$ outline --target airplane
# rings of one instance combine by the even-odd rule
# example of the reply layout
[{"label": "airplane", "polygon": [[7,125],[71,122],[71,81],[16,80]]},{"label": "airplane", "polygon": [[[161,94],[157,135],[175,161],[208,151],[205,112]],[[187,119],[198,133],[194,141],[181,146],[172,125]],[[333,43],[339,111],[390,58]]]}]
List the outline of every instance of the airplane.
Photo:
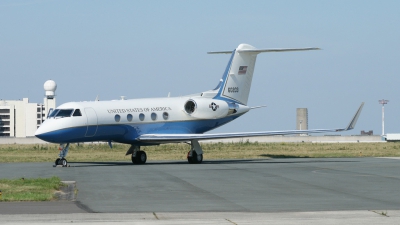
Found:
[{"label": "airplane", "polygon": [[55,165],[68,166],[66,158],[70,143],[105,141],[112,149],[112,142],[122,143],[131,145],[126,154],[131,156],[132,164],[145,164],[148,156],[140,148],[144,146],[183,142],[190,143],[190,149],[187,155],[187,159],[190,164],[198,164],[203,162],[203,151],[198,141],[205,140],[244,137],[278,135],[301,134],[348,131],[354,128],[364,104],[362,103],[347,127],[335,129],[293,130],[232,133],[205,133],[234,120],[253,109],[259,108],[264,106],[249,107],[247,104],[257,55],[261,53],[278,52],[319,50],[319,48],[262,49],[258,49],[247,44],[241,44],[232,51],[207,52],[211,54],[232,54],[222,77],[216,88],[200,93],[177,97],[149,98],[125,100],[97,101],[81,102],[71,102],[63,104],[52,111],[42,125],[37,129],[35,136],[45,141],[60,144],[60,155],[55,161]]}]

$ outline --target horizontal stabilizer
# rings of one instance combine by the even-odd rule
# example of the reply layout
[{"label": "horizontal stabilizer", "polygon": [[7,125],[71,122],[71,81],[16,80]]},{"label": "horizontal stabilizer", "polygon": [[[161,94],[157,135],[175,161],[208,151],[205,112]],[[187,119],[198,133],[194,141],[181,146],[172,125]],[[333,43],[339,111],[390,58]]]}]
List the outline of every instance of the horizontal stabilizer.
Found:
[{"label": "horizontal stabilizer", "polygon": [[[238,49],[237,52],[242,53],[254,53],[271,52],[280,52],[297,51],[301,51],[316,50],[320,50],[320,48],[310,47],[308,48],[295,48],[277,49]],[[209,54],[232,54],[233,51],[215,51],[213,52],[206,52]]]},{"label": "horizontal stabilizer", "polygon": [[264,105],[262,106],[258,106],[250,107],[250,109],[255,109],[267,107],[268,106]]}]

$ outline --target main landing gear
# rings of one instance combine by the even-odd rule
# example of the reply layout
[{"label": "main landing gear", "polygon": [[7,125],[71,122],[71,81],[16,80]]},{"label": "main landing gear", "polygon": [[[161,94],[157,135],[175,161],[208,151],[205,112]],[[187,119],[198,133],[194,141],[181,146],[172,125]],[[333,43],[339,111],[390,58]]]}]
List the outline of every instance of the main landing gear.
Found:
[{"label": "main landing gear", "polygon": [[[188,162],[191,164],[198,164],[202,163],[203,159],[203,152],[201,147],[198,141],[196,140],[192,140],[190,144],[191,148],[187,155]],[[145,164],[147,160],[147,156],[145,152],[140,150],[140,146],[132,145],[131,146],[126,153],[126,155],[130,155],[131,153],[131,159],[133,164]]]},{"label": "main landing gear", "polygon": [[132,163],[135,164],[145,164],[147,160],[147,156],[145,152],[146,151],[140,151],[140,146],[131,145],[131,146],[127,152],[126,155],[132,154],[131,157]]},{"label": "main landing gear", "polygon": [[201,147],[198,141],[196,140],[192,140],[191,143],[191,148],[187,155],[188,162],[191,164],[198,164],[202,163],[203,159],[203,152]]},{"label": "main landing gear", "polygon": [[67,160],[65,158],[67,155],[69,148],[69,143],[65,144],[60,144],[59,150],[60,150],[59,156],[60,157],[55,160],[55,166],[62,165],[60,166],[67,167],[68,165]]}]

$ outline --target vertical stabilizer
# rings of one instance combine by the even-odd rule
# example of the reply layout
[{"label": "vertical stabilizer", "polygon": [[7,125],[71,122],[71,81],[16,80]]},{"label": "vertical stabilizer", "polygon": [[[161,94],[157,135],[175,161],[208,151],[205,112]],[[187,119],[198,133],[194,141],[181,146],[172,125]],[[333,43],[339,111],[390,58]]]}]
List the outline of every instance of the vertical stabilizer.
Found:
[{"label": "vertical stabilizer", "polygon": [[217,88],[219,88],[218,93],[214,98],[229,101],[235,102],[240,104],[247,105],[249,95],[252,81],[256,58],[259,53],[268,52],[277,52],[296,51],[319,50],[319,48],[310,48],[278,49],[257,49],[251,45],[245,44],[241,44],[233,51],[227,51],[209,52],[209,54],[232,54],[231,58],[223,75],[222,81],[220,83]]},{"label": "vertical stabilizer", "polygon": [[237,49],[232,52],[232,56],[230,61],[224,74],[222,84],[216,97],[214,98],[233,101],[241,104],[246,105],[248,100],[256,59],[258,52],[239,52],[239,50],[257,50],[253,46],[245,44],[240,44]]}]

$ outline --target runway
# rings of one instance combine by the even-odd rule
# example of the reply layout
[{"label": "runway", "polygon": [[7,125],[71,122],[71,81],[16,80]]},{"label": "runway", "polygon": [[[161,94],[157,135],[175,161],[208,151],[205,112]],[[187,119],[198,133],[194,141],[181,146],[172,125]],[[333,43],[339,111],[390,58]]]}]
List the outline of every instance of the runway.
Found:
[{"label": "runway", "polygon": [[[199,165],[192,165],[182,161],[149,162],[145,165],[133,165],[128,162],[98,162],[72,163],[70,168],[52,167],[52,163],[0,163],[0,178],[41,177],[59,176],[63,180],[73,180],[77,182],[78,193],[77,197],[78,205],[74,208],[69,206],[59,210],[59,213],[80,213],[87,212],[108,213],[149,214],[154,217],[153,213],[169,215],[186,215],[199,213],[212,214],[216,212],[231,215],[239,213],[248,213],[254,215],[274,215],[283,213],[296,215],[319,212],[319,215],[340,211],[369,213],[367,215],[382,217],[381,212],[392,212],[392,218],[400,219],[400,196],[399,192],[400,182],[400,160],[395,158],[326,158],[322,159],[302,158],[285,159],[239,160],[211,160]],[[8,203],[0,203],[0,214],[14,214],[4,213]],[[25,210],[23,214],[29,214],[29,209]],[[49,212],[54,216],[58,212]],[[47,210],[43,210],[42,214],[46,214]]]}]

